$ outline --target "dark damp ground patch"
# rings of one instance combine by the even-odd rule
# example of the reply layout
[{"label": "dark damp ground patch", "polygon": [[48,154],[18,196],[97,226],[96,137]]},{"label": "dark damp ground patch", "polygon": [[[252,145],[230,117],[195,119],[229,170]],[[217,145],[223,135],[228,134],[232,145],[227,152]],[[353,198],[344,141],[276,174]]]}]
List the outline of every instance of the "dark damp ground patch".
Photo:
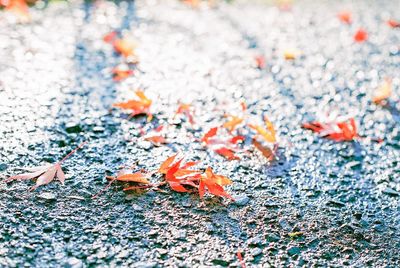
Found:
[{"label": "dark damp ground patch", "polygon": [[[395,1],[358,1],[350,5],[343,3],[300,1],[289,14],[266,5],[224,4],[215,9],[193,10],[173,1],[149,6],[143,2],[93,5],[88,3],[52,4],[45,10],[33,12],[34,20],[31,25],[6,24],[0,30],[0,38],[6,45],[0,52],[1,145],[0,158],[1,178],[17,173],[18,168],[56,161],[86,138],[92,142],[65,162],[64,169],[68,177],[65,186],[53,183],[34,192],[27,192],[33,181],[0,185],[0,266],[72,267],[111,266],[153,267],[176,266],[205,266],[239,267],[236,251],[241,248],[248,267],[281,266],[398,266],[400,242],[399,179],[399,80],[393,79],[395,92],[392,102],[384,108],[371,104],[370,97],[376,85],[386,76],[396,78],[399,68],[399,32],[386,27],[384,20],[396,10]],[[113,186],[96,200],[89,199],[107,184],[104,174],[113,175],[120,165],[137,163],[138,168],[155,169],[166,157],[179,150],[230,177],[235,183],[227,189],[237,198],[236,204],[208,197],[203,205],[196,195],[153,192],[124,194],[119,186]],[[234,111],[241,99],[245,99],[251,115],[258,119],[265,112],[276,126],[282,141],[278,161],[267,165],[257,154],[229,163],[186,138],[191,135],[198,137],[216,123],[222,121],[225,110]],[[130,98],[135,87],[143,87],[154,101],[155,121],[175,125],[169,137],[173,145],[157,148],[145,142],[132,142],[147,119],[140,117],[128,122],[123,114],[109,108],[113,102]],[[341,144],[321,139],[300,127],[301,122],[312,119],[323,110],[354,114],[358,122],[361,136],[384,137],[382,145],[365,141]],[[120,85],[112,81],[109,70],[121,60],[100,38],[113,28],[132,32],[139,42],[140,69],[134,77]],[[192,129],[183,119],[170,119],[179,99],[194,103],[198,125]],[[353,10],[355,22],[350,26],[341,25],[334,16],[341,8]],[[366,27],[372,39],[364,44],[352,44],[351,35],[360,26]],[[285,46],[295,46],[304,54],[293,62],[283,60],[280,51]],[[268,62],[265,70],[255,69],[254,54],[264,54]]]}]

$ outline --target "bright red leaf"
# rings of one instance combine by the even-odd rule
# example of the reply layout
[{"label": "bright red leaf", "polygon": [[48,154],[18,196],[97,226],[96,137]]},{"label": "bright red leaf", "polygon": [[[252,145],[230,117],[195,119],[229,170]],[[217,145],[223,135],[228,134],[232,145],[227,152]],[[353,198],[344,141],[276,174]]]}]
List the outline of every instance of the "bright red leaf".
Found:
[{"label": "bright red leaf", "polygon": [[355,42],[359,42],[360,43],[366,41],[368,38],[368,34],[364,29],[360,28],[361,29],[358,29],[356,33],[355,33],[353,37],[355,41]]},{"label": "bright red leaf", "polygon": [[330,123],[322,123],[314,121],[315,122],[304,123],[302,126],[303,128],[308,129],[320,134],[321,136],[338,142],[345,141],[351,141],[359,137],[357,130],[356,124],[354,118],[350,118],[349,120],[345,121]]}]

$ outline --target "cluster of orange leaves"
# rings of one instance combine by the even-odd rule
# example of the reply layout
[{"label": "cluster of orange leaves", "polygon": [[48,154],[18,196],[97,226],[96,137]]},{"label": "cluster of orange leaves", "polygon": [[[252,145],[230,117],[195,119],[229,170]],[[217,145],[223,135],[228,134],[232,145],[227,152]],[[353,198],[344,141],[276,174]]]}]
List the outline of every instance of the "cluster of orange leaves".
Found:
[{"label": "cluster of orange leaves", "polygon": [[[183,158],[177,159],[177,153],[167,159],[162,163],[157,171],[151,173],[142,171],[131,173],[124,171],[120,172],[116,177],[106,177],[112,181],[117,181],[131,184],[123,189],[124,191],[153,188],[155,190],[159,190],[160,187],[167,184],[173,191],[180,192],[192,192],[197,191],[202,199],[207,192],[213,195],[221,197],[225,197],[234,200],[222,187],[233,183],[229,178],[214,173],[211,167],[207,167],[204,171],[192,168],[200,163],[198,162],[183,162]],[[162,182],[153,185],[148,179],[155,173],[158,173],[162,175],[164,179]]]},{"label": "cluster of orange leaves", "polygon": [[131,67],[138,63],[138,61],[135,52],[136,45],[135,41],[131,38],[126,37],[122,38],[119,38],[119,34],[115,31],[112,31],[104,36],[103,39],[105,42],[111,44],[113,47],[115,52],[122,56],[127,63],[118,65],[112,69],[112,72],[114,81],[119,82],[133,75],[134,71]]}]

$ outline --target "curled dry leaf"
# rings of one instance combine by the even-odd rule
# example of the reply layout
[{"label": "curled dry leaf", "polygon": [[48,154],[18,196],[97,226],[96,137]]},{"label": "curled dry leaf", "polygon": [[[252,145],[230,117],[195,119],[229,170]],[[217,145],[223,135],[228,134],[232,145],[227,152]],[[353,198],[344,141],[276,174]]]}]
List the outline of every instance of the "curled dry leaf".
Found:
[{"label": "curled dry leaf", "polygon": [[392,84],[391,79],[385,79],[385,80],[382,85],[378,88],[375,94],[372,99],[373,102],[377,104],[381,103],[386,100],[391,96],[392,92]]},{"label": "curled dry leaf", "polygon": [[60,161],[53,165],[44,166],[32,168],[28,168],[31,172],[21,174],[9,177],[6,181],[7,182],[15,180],[24,180],[37,178],[35,186],[31,187],[31,192],[39,187],[51,183],[56,177],[64,186],[65,179],[65,175],[61,167],[61,164],[74,153],[83,146],[87,142],[83,142]]},{"label": "curled dry leaf", "polygon": [[115,107],[132,111],[130,117],[133,117],[140,114],[147,114],[148,116],[148,121],[151,121],[152,115],[150,112],[150,109],[152,102],[149,98],[146,97],[143,91],[139,90],[135,91],[136,96],[140,99],[136,100],[130,100],[126,102],[113,103],[113,107]]},{"label": "curled dry leaf", "polygon": [[321,136],[338,142],[347,141],[351,141],[359,137],[357,131],[357,127],[354,118],[350,118],[349,120],[345,121],[329,123],[321,123],[316,121],[312,122],[304,123],[302,126],[303,128],[308,129],[320,134]]}]

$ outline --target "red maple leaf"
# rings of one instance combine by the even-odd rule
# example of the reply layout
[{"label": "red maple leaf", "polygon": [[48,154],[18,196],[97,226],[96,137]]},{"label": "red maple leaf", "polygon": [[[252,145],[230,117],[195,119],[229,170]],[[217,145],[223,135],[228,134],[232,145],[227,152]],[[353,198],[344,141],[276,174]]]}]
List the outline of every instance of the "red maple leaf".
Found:
[{"label": "red maple leaf", "polygon": [[320,134],[321,136],[338,142],[345,141],[351,141],[359,137],[357,130],[356,124],[354,118],[350,118],[349,120],[345,121],[329,123],[321,123],[316,121],[312,122],[304,123],[302,126],[303,128],[308,129]]}]

